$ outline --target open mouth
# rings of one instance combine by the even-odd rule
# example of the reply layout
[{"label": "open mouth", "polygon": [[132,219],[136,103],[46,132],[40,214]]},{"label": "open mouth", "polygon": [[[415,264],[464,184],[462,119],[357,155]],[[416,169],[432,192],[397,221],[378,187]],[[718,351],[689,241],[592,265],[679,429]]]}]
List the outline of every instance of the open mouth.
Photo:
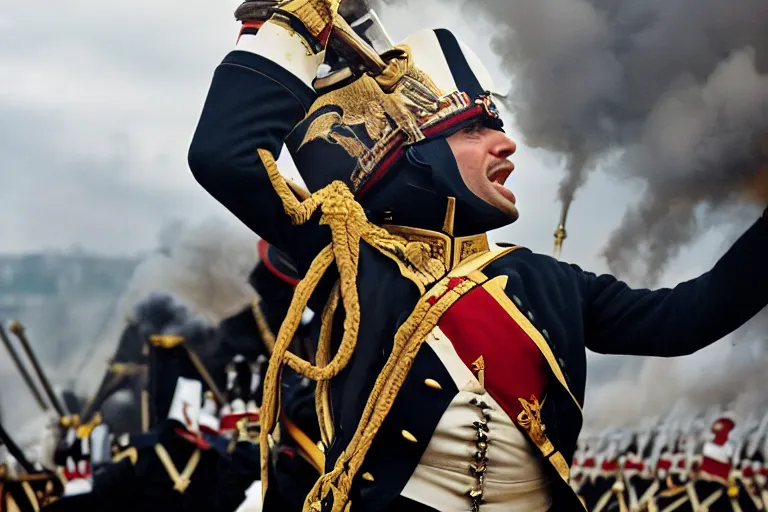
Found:
[{"label": "open mouth", "polygon": [[505,162],[505,163],[494,168],[488,174],[488,179],[497,190],[502,195],[508,200],[514,203],[516,199],[513,193],[509,189],[504,186],[506,181],[515,169],[514,165],[510,162]]}]

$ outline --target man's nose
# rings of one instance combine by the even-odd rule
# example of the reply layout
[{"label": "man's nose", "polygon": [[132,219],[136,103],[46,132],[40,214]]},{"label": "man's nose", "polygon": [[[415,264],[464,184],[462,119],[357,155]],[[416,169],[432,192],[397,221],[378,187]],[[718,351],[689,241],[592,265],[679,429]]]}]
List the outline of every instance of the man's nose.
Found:
[{"label": "man's nose", "polygon": [[493,144],[492,152],[497,158],[506,159],[515,153],[516,149],[516,143],[503,132],[497,132]]}]

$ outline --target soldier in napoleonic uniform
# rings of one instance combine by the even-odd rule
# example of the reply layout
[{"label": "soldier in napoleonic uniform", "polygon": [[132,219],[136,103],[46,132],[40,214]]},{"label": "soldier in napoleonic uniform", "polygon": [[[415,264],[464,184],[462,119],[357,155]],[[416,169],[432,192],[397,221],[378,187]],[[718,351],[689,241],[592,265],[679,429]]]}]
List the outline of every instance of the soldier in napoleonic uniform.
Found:
[{"label": "soldier in napoleonic uniform", "polygon": [[[338,1],[288,0],[253,34],[244,34],[216,71],[189,153],[190,169],[202,186],[256,233],[289,256],[301,277],[266,373],[260,443],[266,448],[277,423],[281,368],[285,365],[318,382],[318,417],[325,455],[324,473],[306,498],[305,510],[378,510],[572,510],[583,506],[569,485],[570,465],[581,426],[586,372],[586,348],[603,353],[672,357],[693,353],[738,328],[768,303],[768,219],[760,217],[707,274],[668,290],[636,290],[609,275],[600,276],[518,246],[491,247],[485,233],[517,219],[514,196],[502,185],[511,172],[515,144],[504,134],[483,60],[445,30],[423,30],[383,55],[371,54],[337,14]],[[306,305],[322,317],[315,365],[286,353]],[[312,196],[280,177],[275,161],[285,143]],[[317,75],[330,46],[350,65]],[[265,459],[261,473],[266,479],[270,464]],[[268,497],[273,484],[263,481]]]},{"label": "soldier in napoleonic uniform", "polygon": [[[241,480],[232,478],[230,461],[200,429],[203,388],[199,369],[190,359],[184,336],[163,334],[150,336],[150,390],[155,424],[149,434],[138,438],[140,442],[126,448],[115,457],[115,463],[94,473],[92,492],[64,498],[51,505],[50,510],[55,511],[111,510],[146,511],[160,510],[233,512],[244,499],[246,486]],[[258,475],[257,471],[249,476],[248,485]]]},{"label": "soldier in napoleonic uniform", "polygon": [[732,414],[726,413],[715,419],[711,427],[712,437],[703,446],[700,466],[697,471],[695,481],[687,483],[686,487],[689,500],[681,510],[700,510],[727,511],[738,510],[739,488],[734,478],[733,463],[735,456],[735,442],[730,437],[736,425],[736,419]]},{"label": "soldier in napoleonic uniform", "polygon": [[34,464],[27,459],[22,451],[0,424],[0,512],[37,512],[43,507],[58,500],[64,492],[64,481],[54,472],[43,469],[39,463]]},{"label": "soldier in napoleonic uniform", "polygon": [[654,437],[652,431],[646,431],[635,436],[635,441],[630,444],[624,464],[624,474],[629,496],[629,504],[632,509],[646,510],[653,501],[658,485],[651,459]]},{"label": "soldier in napoleonic uniform", "polygon": [[584,496],[587,509],[596,512],[611,510],[615,507],[621,507],[622,511],[627,508],[628,498],[626,486],[624,479],[622,466],[621,433],[614,433],[609,437],[607,446],[603,448],[602,458],[591,491],[592,495],[591,499]]},{"label": "soldier in napoleonic uniform", "polygon": [[0,462],[0,512],[36,512],[48,504],[56,501],[63,494],[63,482],[52,472],[43,471],[15,476],[9,476],[8,467]]},{"label": "soldier in napoleonic uniform", "polygon": [[104,424],[99,413],[94,413],[88,421],[82,423],[79,415],[66,416],[60,419],[60,427],[62,431],[59,444],[54,453],[54,462],[59,473],[65,481],[65,496],[90,492],[92,483],[92,475],[94,468],[111,462],[110,435],[108,426]]},{"label": "soldier in napoleonic uniform", "polygon": [[[240,313],[223,321],[219,327],[219,344],[212,358],[215,375],[227,390],[229,402],[221,419],[223,430],[234,430],[234,425],[249,408],[262,405],[263,376],[266,372],[266,363],[273,348],[275,337],[288,311],[299,276],[293,263],[280,251],[262,240],[258,244],[260,260],[248,280],[260,298]],[[270,496],[274,506],[286,511],[300,510],[305,497],[322,471],[323,455],[317,445],[320,439],[317,417],[315,410],[315,382],[297,375],[290,369],[286,369],[283,376],[281,430],[272,449],[276,484]],[[314,345],[319,327],[319,318],[309,311],[305,311],[291,348],[305,359],[314,360]],[[248,18],[244,32],[255,33],[257,17],[263,15],[260,11]],[[233,356],[226,369],[219,371],[225,360]],[[258,384],[252,389],[250,378],[255,378]]]},{"label": "soldier in napoleonic uniform", "polygon": [[765,511],[765,505],[761,492],[758,475],[762,464],[762,456],[756,448],[754,452],[750,451],[749,443],[745,442],[740,454],[738,463],[738,467],[734,472],[735,482],[739,490],[738,502],[742,512]]},{"label": "soldier in napoleonic uniform", "polygon": [[[218,328],[219,341],[210,361],[211,371],[222,388],[225,384],[225,369],[235,355],[240,355],[253,364],[262,357],[268,358],[273,346],[275,337],[289,308],[295,287],[299,280],[297,272],[288,258],[278,250],[261,239],[258,244],[260,260],[249,276],[249,283],[260,297],[238,313],[222,321]],[[294,341],[294,350],[308,357],[313,355],[312,338],[307,327],[312,315],[307,315]]]}]

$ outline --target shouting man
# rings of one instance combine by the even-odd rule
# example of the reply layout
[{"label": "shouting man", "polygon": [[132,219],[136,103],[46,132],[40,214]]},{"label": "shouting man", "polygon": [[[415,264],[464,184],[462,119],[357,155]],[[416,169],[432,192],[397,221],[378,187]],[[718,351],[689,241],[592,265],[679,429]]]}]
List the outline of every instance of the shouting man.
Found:
[{"label": "shouting man", "polygon": [[[268,482],[270,437],[278,418],[280,378],[283,365],[317,382],[317,411],[324,452],[324,471],[304,502],[305,510],[535,511],[580,509],[582,505],[569,486],[570,467],[582,422],[587,348],[600,353],[670,357],[691,354],[738,328],[768,303],[768,219],[759,219],[708,273],[670,289],[637,290],[609,275],[600,276],[518,246],[491,247],[486,232],[512,223],[519,217],[514,194],[504,184],[514,170],[515,143],[504,133],[484,61],[446,30],[421,31],[380,55],[339,14],[340,0],[286,0],[270,11],[267,22],[253,14],[263,2],[246,2],[238,10],[243,27],[236,47],[217,68],[189,153],[190,168],[201,185],[245,224],[291,257],[303,277],[279,334],[265,380],[261,439],[266,511],[276,491]],[[323,314],[315,364],[286,351],[306,305]],[[310,192],[284,181],[274,162],[285,143]]]}]

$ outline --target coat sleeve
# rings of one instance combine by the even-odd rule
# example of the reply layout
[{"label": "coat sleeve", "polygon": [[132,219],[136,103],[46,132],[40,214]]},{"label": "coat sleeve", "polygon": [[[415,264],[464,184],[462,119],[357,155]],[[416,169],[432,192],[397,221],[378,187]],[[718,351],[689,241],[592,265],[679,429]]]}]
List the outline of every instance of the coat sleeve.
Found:
[{"label": "coat sleeve", "polygon": [[715,342],[740,327],[768,304],[768,221],[764,216],[745,232],[709,272],[669,289],[650,290],[635,289],[609,275],[598,276],[578,270],[585,294],[585,341],[587,348],[599,353],[671,357],[691,354]]},{"label": "coat sleeve", "polygon": [[284,212],[282,203],[272,186],[257,150],[269,150],[277,160],[289,132],[303,119],[316,96],[310,85],[322,55],[308,55],[299,37],[268,21],[255,35],[245,34],[241,38],[236,49],[227,55],[216,70],[188,154],[188,163],[195,178],[212,196],[257,234],[291,256],[295,256],[299,245],[305,246],[314,235],[312,227],[294,227]]}]

